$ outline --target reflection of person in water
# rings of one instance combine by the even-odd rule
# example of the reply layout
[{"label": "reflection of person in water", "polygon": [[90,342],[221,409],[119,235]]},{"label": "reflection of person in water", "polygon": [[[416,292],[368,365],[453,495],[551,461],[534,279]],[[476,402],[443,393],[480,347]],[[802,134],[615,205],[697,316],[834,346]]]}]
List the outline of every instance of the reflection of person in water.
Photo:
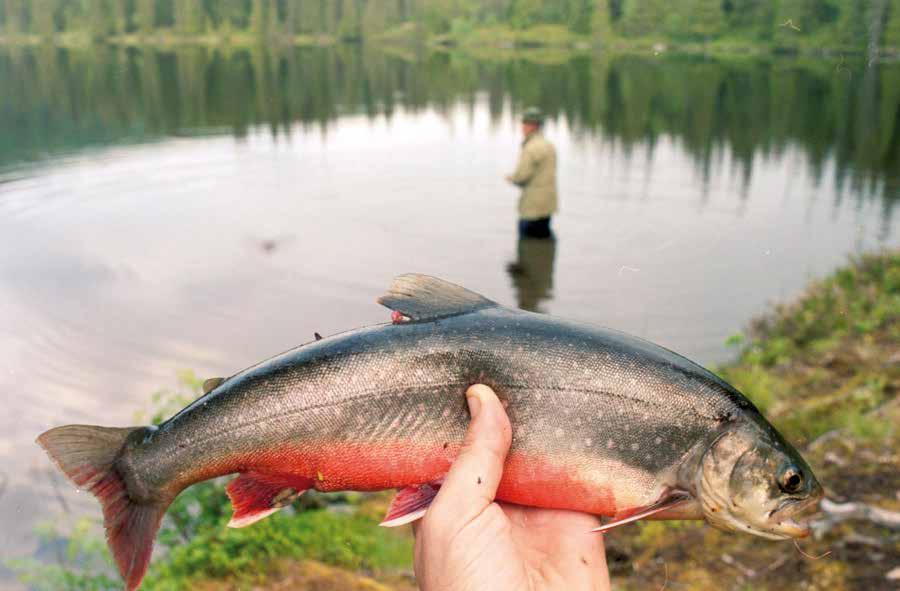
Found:
[{"label": "reflection of person in water", "polygon": [[537,108],[528,108],[523,115],[522,128],[524,137],[520,156],[516,169],[512,174],[507,176],[507,180],[522,188],[518,207],[519,219],[519,235],[523,237],[546,238],[552,236],[550,225],[551,216],[557,209],[556,164],[556,152],[554,146],[542,135],[543,115]]},{"label": "reflection of person in water", "polygon": [[542,311],[538,308],[543,300],[549,300],[552,296],[554,262],[556,249],[556,239],[552,237],[543,239],[520,237],[518,241],[518,253],[517,260],[507,266],[507,270],[512,280],[517,293],[518,308],[536,312]]}]

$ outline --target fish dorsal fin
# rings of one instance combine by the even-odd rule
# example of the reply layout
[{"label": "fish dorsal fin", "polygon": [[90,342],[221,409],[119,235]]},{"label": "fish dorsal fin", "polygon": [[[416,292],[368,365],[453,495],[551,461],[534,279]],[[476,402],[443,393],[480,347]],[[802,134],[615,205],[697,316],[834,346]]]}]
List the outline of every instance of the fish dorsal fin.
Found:
[{"label": "fish dorsal fin", "polygon": [[205,395],[223,383],[227,378],[217,377],[215,378],[211,378],[204,381],[202,387],[203,392]]},{"label": "fish dorsal fin", "polygon": [[434,277],[420,274],[405,274],[395,278],[387,294],[377,299],[379,303],[414,320],[427,320],[471,312],[499,304],[457,285]]}]

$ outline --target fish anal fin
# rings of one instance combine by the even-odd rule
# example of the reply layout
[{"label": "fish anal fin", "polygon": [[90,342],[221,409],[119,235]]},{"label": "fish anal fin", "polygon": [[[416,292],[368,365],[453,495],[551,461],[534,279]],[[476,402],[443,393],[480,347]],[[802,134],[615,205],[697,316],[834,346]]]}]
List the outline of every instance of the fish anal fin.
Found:
[{"label": "fish anal fin", "polygon": [[399,490],[392,500],[384,519],[379,525],[385,527],[395,527],[415,521],[422,518],[435,497],[440,487],[440,483],[430,483],[421,485],[411,485]]},{"label": "fish anal fin", "polygon": [[414,321],[426,320],[462,314],[497,305],[496,303],[476,293],[454,284],[431,276],[419,274],[405,274],[395,278],[387,293],[378,299],[378,303]]},{"label": "fish anal fin", "polygon": [[235,528],[246,527],[268,516],[289,505],[304,492],[313,486],[312,480],[301,476],[280,474],[270,474],[255,472],[246,472],[241,474],[227,485],[226,491],[233,505],[233,516],[227,526]]},{"label": "fish anal fin", "polygon": [[224,382],[227,378],[219,377],[214,377],[216,378],[211,378],[204,381],[202,387],[203,393],[206,394],[213,390]]},{"label": "fish anal fin", "polygon": [[592,532],[605,532],[623,525],[645,519],[663,512],[671,511],[675,508],[680,506],[693,500],[690,494],[680,491],[673,491],[663,496],[660,500],[653,504],[645,507],[640,507],[632,511],[628,512],[627,516],[615,519],[592,530]]}]

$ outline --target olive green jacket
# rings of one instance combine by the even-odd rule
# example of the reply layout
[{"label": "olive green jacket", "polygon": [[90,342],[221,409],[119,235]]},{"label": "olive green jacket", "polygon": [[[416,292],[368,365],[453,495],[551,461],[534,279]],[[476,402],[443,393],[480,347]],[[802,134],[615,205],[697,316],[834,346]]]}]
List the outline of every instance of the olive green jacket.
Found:
[{"label": "olive green jacket", "polygon": [[521,154],[515,171],[507,179],[522,189],[518,209],[520,219],[536,219],[548,217],[557,211],[556,162],[556,152],[554,146],[537,131],[528,136],[523,142]]}]

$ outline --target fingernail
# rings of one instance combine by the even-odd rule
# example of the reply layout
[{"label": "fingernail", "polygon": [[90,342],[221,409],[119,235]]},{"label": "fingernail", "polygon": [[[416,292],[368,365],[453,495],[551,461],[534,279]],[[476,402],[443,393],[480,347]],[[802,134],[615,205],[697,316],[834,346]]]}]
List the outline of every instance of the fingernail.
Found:
[{"label": "fingernail", "polygon": [[481,406],[481,402],[477,395],[471,395],[467,397],[467,401],[470,412],[471,418],[475,419],[480,411]]}]

